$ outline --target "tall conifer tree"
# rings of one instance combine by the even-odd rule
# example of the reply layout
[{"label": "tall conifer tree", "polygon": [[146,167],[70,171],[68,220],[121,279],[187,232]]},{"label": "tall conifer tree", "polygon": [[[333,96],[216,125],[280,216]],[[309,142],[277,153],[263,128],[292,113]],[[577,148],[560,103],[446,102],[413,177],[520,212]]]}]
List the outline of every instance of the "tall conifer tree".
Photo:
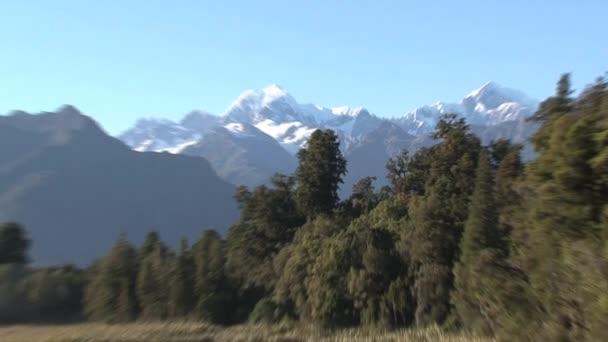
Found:
[{"label": "tall conifer tree", "polygon": [[339,143],[338,136],[332,130],[316,130],[311,136],[307,143],[307,146],[298,152],[299,165],[296,171],[296,179],[297,183],[296,198],[299,206],[304,214],[309,218],[322,214],[330,215],[336,206],[339,200],[338,193],[339,185],[343,182],[342,178],[346,171],[346,161],[339,148]]}]

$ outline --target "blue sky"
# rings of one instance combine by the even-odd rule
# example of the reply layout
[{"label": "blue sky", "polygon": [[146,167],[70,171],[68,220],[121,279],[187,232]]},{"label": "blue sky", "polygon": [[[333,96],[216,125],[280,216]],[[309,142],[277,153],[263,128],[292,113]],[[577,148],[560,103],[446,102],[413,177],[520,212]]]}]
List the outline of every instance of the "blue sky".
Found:
[{"label": "blue sky", "polygon": [[0,114],[16,108],[31,111],[52,110],[65,103],[73,104],[99,121],[110,133],[115,134],[127,128],[139,117],[165,117],[177,119],[192,109],[201,109],[220,114],[244,89],[260,88],[273,83],[280,84],[302,102],[313,102],[324,106],[361,105],[382,116],[397,116],[418,106],[439,100],[456,101],[488,80],[523,90],[533,97],[542,98],[552,93],[560,72],[573,72],[574,87],[580,88],[608,70],[608,40],[605,27],[608,0],[418,1],[381,1],[331,0],[283,1],[265,0],[233,1],[73,0],[25,1],[1,1],[0,9]]}]

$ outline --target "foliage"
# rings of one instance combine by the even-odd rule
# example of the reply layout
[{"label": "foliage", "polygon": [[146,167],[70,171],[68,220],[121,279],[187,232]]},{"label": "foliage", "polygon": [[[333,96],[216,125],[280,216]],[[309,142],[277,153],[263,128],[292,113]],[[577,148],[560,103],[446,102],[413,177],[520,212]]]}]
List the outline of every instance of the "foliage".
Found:
[{"label": "foliage", "polygon": [[88,317],[94,320],[103,320],[109,322],[125,322],[135,319],[138,309],[136,294],[137,256],[135,248],[127,241],[125,236],[121,236],[115,244],[109,254],[96,262],[91,268],[89,275],[90,279],[85,294],[85,312]]},{"label": "foliage", "polygon": [[25,230],[22,226],[14,222],[10,222],[0,225],[0,264],[16,263],[21,264],[27,263],[28,259],[27,253],[30,243],[26,236]]},{"label": "foliage", "polygon": [[342,178],[346,171],[346,162],[339,148],[339,143],[337,134],[330,130],[316,130],[310,137],[305,148],[302,148],[298,153],[299,165],[296,171],[296,177],[297,185],[296,196],[297,202],[302,212],[309,218],[322,214],[330,215],[335,208],[339,200],[338,191],[339,186],[342,182]]},{"label": "foliage", "polygon": [[67,266],[32,269],[20,264],[6,264],[0,266],[0,323],[47,322],[63,322],[81,319],[82,307],[81,303],[84,289],[84,280],[83,273],[72,266]]},{"label": "foliage", "polygon": [[195,276],[194,283],[194,294],[197,299],[197,307],[196,305],[197,316],[213,323],[224,324],[230,323],[231,319],[231,314],[230,310],[233,303],[232,293],[225,270],[225,241],[221,239],[218,233],[212,230],[206,230],[201,238],[193,247]]},{"label": "foliage", "polygon": [[144,242],[144,247],[150,247],[150,250],[143,249],[144,253],[140,254],[141,260],[137,277],[137,297],[141,310],[140,318],[149,319],[153,320],[166,318],[168,315],[168,309],[167,305],[168,301],[167,294],[169,293],[170,267],[170,261],[165,249],[158,240],[153,244],[147,245]]},{"label": "foliage", "polygon": [[186,240],[182,240],[179,253],[170,267],[169,280],[169,287],[167,297],[167,302],[168,316],[172,318],[181,318],[186,316],[191,312],[195,298],[194,291],[194,261]]},{"label": "foliage", "polygon": [[241,283],[241,287],[246,288],[251,286],[261,288],[270,293],[276,280],[272,267],[272,260],[281,249],[292,241],[297,228],[304,223],[304,219],[298,210],[294,196],[295,178],[277,174],[272,178],[271,187],[263,185],[251,191],[243,187],[238,190],[236,196],[241,208],[241,217],[238,223],[230,229],[227,239],[227,264],[228,272]]},{"label": "foliage", "polygon": [[478,155],[481,148],[479,140],[470,133],[463,119],[459,119],[454,115],[447,115],[438,122],[434,137],[442,141],[431,148],[426,157],[430,159],[430,168],[423,195],[415,197],[410,207],[413,229],[411,236],[412,242],[411,255],[416,268],[416,277],[414,286],[417,300],[416,322],[421,325],[446,322],[451,312],[450,293],[453,287],[453,278],[452,267],[458,256],[460,239],[468,211],[469,197],[473,190],[473,183]]},{"label": "foliage", "polygon": [[[480,334],[492,335],[501,329],[512,328],[513,320],[525,317],[526,312],[521,311],[527,307],[526,298],[522,297],[525,290],[525,279],[522,279],[522,272],[509,264],[507,257],[508,248],[499,224],[499,216],[495,200],[494,183],[491,162],[487,153],[481,153],[478,165],[475,188],[471,201],[469,212],[461,242],[460,258],[454,269],[455,277],[455,289],[451,295],[460,320],[465,327]],[[508,311],[511,315],[509,322],[504,321]],[[524,320],[518,320],[517,324],[524,324]],[[513,303],[519,303],[518,307],[512,307]]]},{"label": "foliage", "polygon": [[354,184],[352,189],[352,193],[348,201],[352,209],[354,216],[357,217],[364,213],[366,213],[373,209],[379,202],[381,196],[375,192],[375,189],[373,184],[376,179],[375,177],[364,177]]}]

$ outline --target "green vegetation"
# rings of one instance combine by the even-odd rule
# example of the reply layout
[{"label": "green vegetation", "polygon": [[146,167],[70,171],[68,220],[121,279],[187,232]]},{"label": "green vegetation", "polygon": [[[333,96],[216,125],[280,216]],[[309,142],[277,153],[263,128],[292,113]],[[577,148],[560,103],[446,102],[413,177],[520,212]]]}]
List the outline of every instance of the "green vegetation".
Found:
[{"label": "green vegetation", "polygon": [[[503,340],[595,341],[608,339],[608,123],[608,83],[600,78],[574,99],[567,74],[558,81],[557,94],[543,102],[533,119],[541,125],[533,140],[538,157],[525,166],[519,158],[521,147],[502,140],[483,147],[463,120],[446,114],[434,130],[439,143],[410,155],[406,150],[387,164],[390,187],[376,192],[372,178],[364,178],[355,185],[351,197],[340,202],[337,195],[347,165],[338,147],[338,137],[331,131],[316,131],[298,156],[300,163],[294,176],[276,175],[269,186],[239,188],[235,196],[242,213],[225,238],[208,229],[190,248],[185,240],[177,253],[164,245],[157,233],[151,233],[139,250],[121,236],[109,253],[82,272],[73,268],[32,268],[26,267],[28,242],[22,227],[11,223],[0,227],[0,321],[9,323],[47,320],[56,317],[82,318],[109,323],[190,319],[210,322],[217,326],[190,323],[198,329],[213,329],[209,336],[221,339],[235,331],[249,331],[257,324],[270,324],[274,328],[292,324],[281,336],[317,340],[323,337],[299,330],[296,325],[306,325],[327,332],[328,340],[352,340],[369,332],[383,333],[387,340],[441,340],[441,330]],[[271,332],[258,338],[278,340],[279,336]],[[445,340],[464,340],[464,335],[445,336]],[[20,310],[9,311],[17,302]]]}]

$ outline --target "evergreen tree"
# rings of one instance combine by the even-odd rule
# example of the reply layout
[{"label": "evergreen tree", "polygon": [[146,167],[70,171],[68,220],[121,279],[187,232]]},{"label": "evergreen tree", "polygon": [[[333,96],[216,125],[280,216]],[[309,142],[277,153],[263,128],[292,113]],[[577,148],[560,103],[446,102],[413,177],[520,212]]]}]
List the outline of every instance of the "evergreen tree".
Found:
[{"label": "evergreen tree", "polygon": [[0,265],[0,322],[8,324],[23,323],[55,322],[60,323],[82,319],[82,293],[85,280],[81,271],[70,265],[59,266],[29,268],[22,264],[13,264]]},{"label": "evergreen tree", "polygon": [[194,292],[194,263],[189,249],[186,240],[182,240],[180,246],[180,251],[172,266],[171,275],[169,284],[168,301],[168,313],[170,317],[185,317],[191,311],[195,301]]},{"label": "evergreen tree", "polygon": [[410,156],[407,150],[402,151],[402,153],[389,159],[386,166],[388,172],[387,177],[391,185],[393,195],[397,197],[402,197],[407,198],[411,196],[424,194],[426,183],[430,174],[430,166],[432,149],[422,148],[416,152],[413,156]]},{"label": "evergreen tree", "polygon": [[527,231],[522,263],[529,275],[534,294],[542,304],[542,314],[538,319],[549,327],[545,330],[549,338],[567,340],[581,340],[600,327],[591,325],[588,318],[599,314],[589,309],[594,306],[589,300],[588,293],[598,293],[585,286],[578,276],[580,269],[586,269],[591,259],[602,260],[601,244],[597,239],[606,239],[601,230],[601,216],[607,204],[605,181],[605,170],[595,164],[602,152],[601,137],[606,134],[606,112],[602,112],[607,93],[606,83],[602,80],[583,91],[576,100],[569,98],[570,90],[563,78],[559,81],[556,95],[544,102],[539,111],[542,125],[533,140],[540,156],[526,167],[527,185],[531,190],[525,225],[515,229]]},{"label": "evergreen tree", "polygon": [[416,323],[420,325],[445,322],[450,313],[450,292],[453,286],[452,266],[457,259],[460,239],[467,215],[469,199],[474,187],[474,178],[478,156],[481,146],[478,138],[472,135],[463,119],[459,119],[454,115],[446,115],[438,123],[433,136],[441,142],[430,149],[427,156],[430,164],[429,173],[425,186],[424,195],[414,198],[410,207],[413,229],[409,236],[412,262],[416,265],[415,290],[417,303]]},{"label": "evergreen tree", "polygon": [[169,281],[168,273],[170,264],[168,257],[162,244],[158,241],[152,252],[141,261],[137,278],[137,297],[141,310],[141,317],[145,319],[150,319],[154,320],[167,318],[167,296]]},{"label": "evergreen tree", "polygon": [[282,248],[291,242],[296,231],[304,222],[304,218],[300,213],[297,207],[293,190],[295,181],[293,177],[277,174],[272,178],[270,187],[260,186],[251,191],[243,187],[238,191],[236,197],[241,209],[241,216],[239,222],[229,229],[226,244],[226,271],[234,285],[239,288],[241,293],[239,300],[242,304],[238,319],[245,319],[249,312],[261,299],[270,295],[279,276],[274,267],[274,259]]},{"label": "evergreen tree", "polygon": [[136,294],[139,305],[141,318],[147,320],[156,320],[163,319],[168,316],[167,299],[169,272],[169,266],[171,262],[169,259],[168,249],[163,243],[157,231],[149,231],[139,250],[138,256],[139,268],[136,281]]},{"label": "evergreen tree", "polygon": [[[339,221],[314,220],[315,225],[302,228],[306,238],[298,239],[292,261],[297,261],[296,265],[288,264],[285,268],[285,273],[300,279],[295,281],[305,284],[304,293],[300,294],[292,289],[298,313],[326,326],[362,325],[388,328],[412,324],[416,305],[413,299],[411,288],[413,282],[409,259],[401,256],[399,234],[408,230],[403,224],[405,215],[402,204],[398,201],[386,200],[369,212],[350,222],[344,222],[349,225],[342,229],[327,229],[324,224],[342,225]],[[302,304],[298,299],[307,294],[306,304]],[[307,272],[302,272],[301,266],[311,264]]]},{"label": "evergreen tree", "polygon": [[512,235],[515,227],[523,224],[524,219],[523,215],[525,211],[521,207],[524,200],[523,196],[518,192],[517,188],[523,179],[523,174],[524,166],[520,157],[521,145],[517,145],[509,144],[504,151],[505,153],[501,158],[497,159],[493,157],[495,163],[498,162],[496,171],[495,200],[497,209],[499,213],[499,222],[500,230],[505,241],[504,246],[509,250],[503,251],[507,254],[520,248],[520,242],[526,239],[521,230],[516,233],[521,235],[514,238]]},{"label": "evergreen tree", "polygon": [[549,98],[541,103],[537,111],[529,120],[535,121],[541,123],[540,127],[530,140],[534,143],[537,152],[542,152],[550,147],[549,137],[550,137],[554,121],[558,118],[568,113],[573,108],[574,99],[570,96],[573,92],[571,88],[570,74],[566,73],[561,76],[558,82],[555,96]]},{"label": "evergreen tree", "polygon": [[354,184],[352,189],[352,193],[350,197],[349,201],[355,213],[355,216],[358,216],[371,210],[378,204],[379,200],[379,195],[375,193],[373,182],[377,179],[374,177],[364,177]]},{"label": "evergreen tree", "polygon": [[454,303],[461,319],[466,327],[488,333],[492,333],[493,326],[491,308],[487,293],[494,290],[484,288],[484,278],[490,277],[495,271],[494,267],[501,261],[502,253],[506,248],[502,244],[502,237],[499,229],[498,214],[494,199],[494,184],[490,161],[486,153],[481,153],[477,168],[475,189],[473,194],[461,244],[459,261],[454,268],[455,280]]},{"label": "evergreen tree", "polygon": [[164,249],[159,235],[157,231],[149,231],[142,245],[139,250],[138,255],[140,261],[144,259],[153,254],[156,249],[160,246]]},{"label": "evergreen tree", "polygon": [[331,327],[350,326],[358,323],[353,302],[345,289],[347,288],[347,279],[346,275],[349,268],[349,259],[351,251],[342,239],[335,238],[322,242],[322,247],[319,254],[312,265],[310,273],[306,282],[306,292],[308,295],[307,301],[311,319],[317,323],[324,327]]},{"label": "evergreen tree", "polygon": [[195,278],[195,295],[197,299],[197,308],[198,316],[213,323],[224,324],[230,323],[232,316],[231,308],[233,304],[233,294],[225,272],[225,243],[221,238],[218,233],[212,230],[207,230],[193,248],[194,252]]},{"label": "evergreen tree", "polygon": [[135,291],[136,286],[135,282],[137,273],[137,254],[135,250],[126,239],[126,236],[121,236],[112,248],[109,255],[96,262],[90,271],[88,284],[86,288],[85,299],[85,311],[88,317],[95,320],[102,320],[110,322],[124,322],[134,319],[138,310],[138,306]]},{"label": "evergreen tree", "polygon": [[344,229],[348,223],[335,217],[331,218],[322,216],[306,223],[298,230],[292,244],[283,249],[276,258],[276,268],[281,272],[277,272],[280,276],[276,284],[273,298],[275,302],[285,307],[292,307],[295,315],[302,320],[320,319],[318,315],[313,319],[313,305],[309,299],[311,292],[307,289],[311,278],[312,266],[323,249],[323,245],[332,236]]},{"label": "evergreen tree", "polygon": [[111,321],[115,310],[115,303],[114,303],[116,292],[111,276],[107,270],[107,261],[103,258],[94,262],[89,268],[87,274],[87,285],[85,289],[84,306],[84,313],[88,319],[96,321],[98,320]]},{"label": "evergreen tree", "polygon": [[307,143],[307,146],[298,152],[299,165],[296,171],[296,177],[297,185],[296,196],[297,202],[301,210],[309,219],[321,214],[330,215],[335,208],[339,200],[338,193],[339,185],[343,182],[342,178],[346,171],[346,162],[339,148],[339,143],[338,136],[332,130],[316,130],[311,136]]},{"label": "evergreen tree", "polygon": [[498,251],[502,249],[500,235],[498,227],[498,214],[494,197],[494,179],[491,167],[491,163],[486,152],[480,153],[476,176],[475,187],[469,208],[468,217],[466,222],[461,245],[460,259],[461,263],[467,264],[476,259],[476,255],[483,249],[492,249]]},{"label": "evergreen tree", "polygon": [[119,285],[116,302],[116,310],[113,315],[113,322],[129,322],[137,318],[137,304],[134,291],[133,290],[133,286],[128,279],[120,278]]},{"label": "evergreen tree", "polygon": [[397,222],[384,211],[382,207],[378,207],[371,212],[352,222],[345,232],[338,235],[335,239],[344,243],[346,255],[344,262],[348,264],[346,277],[347,293],[354,308],[355,320],[362,325],[390,328],[407,325],[413,321],[415,304],[412,299],[410,288],[408,266],[400,256],[397,246],[398,240],[396,232],[392,228]]},{"label": "evergreen tree", "polygon": [[505,150],[503,156],[499,159],[495,159],[497,167],[496,176],[496,193],[497,207],[502,208],[507,206],[516,204],[518,201],[518,196],[513,187],[518,179],[522,178],[524,166],[520,158],[521,145],[509,145]]},{"label": "evergreen tree", "polygon": [[458,233],[449,220],[450,212],[443,199],[444,194],[429,188],[429,194],[423,198],[416,198],[410,207],[412,222],[414,228],[410,236],[411,240],[410,244],[412,260],[416,267],[416,272],[414,288],[416,301],[416,312],[415,316],[416,324],[420,326],[436,323],[442,323],[447,319],[450,312],[449,294],[452,288],[452,261],[456,252],[455,247],[458,243]]},{"label": "evergreen tree", "polygon": [[25,229],[17,223],[11,222],[0,224],[0,264],[14,263],[19,264],[24,264],[28,262],[28,250],[31,242],[27,239]]},{"label": "evergreen tree", "polygon": [[[495,284],[485,285],[493,290],[495,301],[504,297],[511,298],[509,314],[492,314],[503,333],[508,325],[520,327],[509,332],[524,332],[532,336],[554,340],[599,340],[603,333],[599,323],[608,312],[605,306],[597,305],[603,291],[601,278],[606,279],[608,274],[596,271],[606,261],[603,249],[605,238],[600,221],[606,204],[606,170],[602,150],[606,145],[602,143],[606,130],[606,82],[601,79],[583,91],[576,99],[571,98],[568,74],[559,80],[556,95],[543,102],[533,119],[542,124],[532,140],[539,156],[526,167],[525,182],[519,173],[522,165],[514,152],[505,157],[498,167],[496,184],[497,202],[501,226],[506,225],[512,230],[511,263],[518,267],[499,267],[504,272],[494,272],[494,277],[480,277],[480,281],[494,278]],[[512,296],[511,293],[524,293],[526,296]],[[512,285],[511,291],[504,290],[507,284]],[[519,316],[519,323],[515,323],[513,316]],[[492,304],[495,309],[505,305]],[[501,276],[501,281],[495,280],[496,276]]]}]

